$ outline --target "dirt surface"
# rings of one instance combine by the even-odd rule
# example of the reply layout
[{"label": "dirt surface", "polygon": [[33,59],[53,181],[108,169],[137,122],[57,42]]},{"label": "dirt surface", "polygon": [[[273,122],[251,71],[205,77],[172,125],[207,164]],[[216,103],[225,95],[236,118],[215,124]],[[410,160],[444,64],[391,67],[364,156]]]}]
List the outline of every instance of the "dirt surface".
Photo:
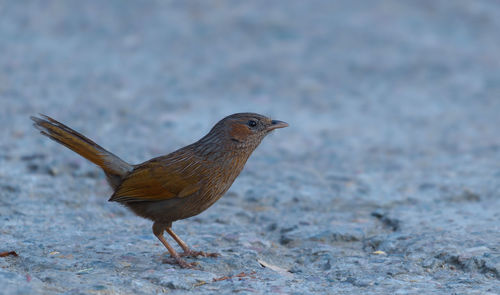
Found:
[{"label": "dirt surface", "polygon": [[[0,294],[53,294],[58,293],[137,294],[198,292],[208,294],[242,293],[325,294],[500,294],[500,5],[498,1],[284,1],[0,1],[0,252],[16,252],[0,257]],[[175,231],[196,249],[220,252],[221,258],[198,258],[199,270],[185,270],[162,262],[167,253],[151,232],[151,222],[135,216],[118,204],[106,202],[111,193],[100,170],[79,156],[39,135],[32,127],[28,116],[44,112],[73,127],[133,164],[174,150],[200,138],[223,116],[242,111],[260,112],[291,124],[265,139],[228,193],[203,214],[174,224]]]}]

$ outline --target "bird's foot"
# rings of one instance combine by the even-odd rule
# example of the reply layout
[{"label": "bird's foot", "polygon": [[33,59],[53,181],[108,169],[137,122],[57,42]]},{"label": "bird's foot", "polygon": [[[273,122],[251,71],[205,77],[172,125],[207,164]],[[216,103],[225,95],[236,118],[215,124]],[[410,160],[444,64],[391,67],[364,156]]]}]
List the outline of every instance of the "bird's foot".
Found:
[{"label": "bird's foot", "polygon": [[200,251],[187,250],[189,251],[185,251],[182,253],[180,253],[180,256],[186,257],[196,257],[200,256],[207,257],[215,257],[213,258],[220,256],[220,254],[218,253],[212,253]]},{"label": "bird's foot", "polygon": [[171,258],[167,258],[163,259],[163,263],[172,264],[176,264],[186,269],[195,269],[198,264],[195,262],[189,263],[184,260],[180,257],[169,257]]}]

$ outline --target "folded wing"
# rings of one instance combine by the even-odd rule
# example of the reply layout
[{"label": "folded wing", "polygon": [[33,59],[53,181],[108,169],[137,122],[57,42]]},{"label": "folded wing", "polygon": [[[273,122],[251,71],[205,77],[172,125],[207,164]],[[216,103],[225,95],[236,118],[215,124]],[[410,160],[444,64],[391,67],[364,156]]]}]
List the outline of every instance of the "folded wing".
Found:
[{"label": "folded wing", "polygon": [[196,173],[199,167],[194,167],[192,163],[197,162],[185,157],[178,159],[162,159],[165,157],[159,157],[151,160],[137,166],[134,169],[123,181],[109,200],[124,203],[131,202],[158,201],[186,197],[196,193],[200,190],[201,186],[200,179],[200,174]]}]

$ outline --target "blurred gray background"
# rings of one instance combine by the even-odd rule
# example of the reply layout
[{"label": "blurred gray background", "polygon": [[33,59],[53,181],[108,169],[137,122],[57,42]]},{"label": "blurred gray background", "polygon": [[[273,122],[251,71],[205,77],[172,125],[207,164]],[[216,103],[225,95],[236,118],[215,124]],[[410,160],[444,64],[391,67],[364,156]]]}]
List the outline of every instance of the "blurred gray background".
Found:
[{"label": "blurred gray background", "polygon": [[[210,294],[232,293],[335,294],[498,294],[500,274],[500,3],[496,1],[150,1],[0,1],[0,247],[0,251],[16,251],[19,257],[0,257],[0,294],[68,293],[135,294],[200,292]],[[131,163],[138,163],[199,140],[222,116],[244,111],[258,112],[291,124],[265,139],[225,197],[201,215],[173,224],[177,233],[198,250],[221,252],[219,259],[199,258],[199,270],[185,270],[161,262],[166,252],[150,231],[151,222],[138,218],[116,203],[106,202],[111,193],[100,170],[77,155],[39,135],[32,127],[28,116],[44,112],[76,129]]]}]

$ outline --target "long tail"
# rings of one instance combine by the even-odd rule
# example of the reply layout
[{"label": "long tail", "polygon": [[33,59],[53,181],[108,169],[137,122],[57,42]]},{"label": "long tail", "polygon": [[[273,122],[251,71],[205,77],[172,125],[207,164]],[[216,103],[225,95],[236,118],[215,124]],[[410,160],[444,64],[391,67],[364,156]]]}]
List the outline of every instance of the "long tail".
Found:
[{"label": "long tail", "polygon": [[86,137],[63,124],[45,115],[40,114],[41,118],[31,116],[31,118],[34,122],[34,127],[41,131],[40,133],[65,146],[92,162],[103,169],[107,177],[109,183],[115,190],[122,180],[133,168],[133,166],[127,163],[115,155],[95,143]]}]

